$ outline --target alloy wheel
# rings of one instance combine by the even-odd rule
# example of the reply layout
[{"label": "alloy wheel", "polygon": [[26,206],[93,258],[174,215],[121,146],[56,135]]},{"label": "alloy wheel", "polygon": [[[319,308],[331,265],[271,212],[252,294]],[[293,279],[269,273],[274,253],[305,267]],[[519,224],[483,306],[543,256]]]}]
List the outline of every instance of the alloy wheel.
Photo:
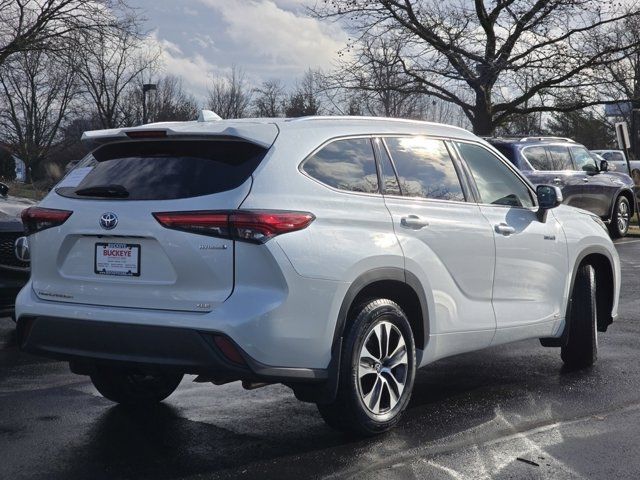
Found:
[{"label": "alloy wheel", "polygon": [[629,208],[626,202],[623,201],[619,203],[617,220],[618,230],[622,233],[626,232],[629,224]]},{"label": "alloy wheel", "polygon": [[401,332],[395,325],[388,321],[381,321],[370,330],[362,346],[359,359],[358,374],[359,389],[362,402],[369,411],[376,415],[384,414],[392,410],[399,402],[406,385],[408,368],[408,359],[406,343]]}]

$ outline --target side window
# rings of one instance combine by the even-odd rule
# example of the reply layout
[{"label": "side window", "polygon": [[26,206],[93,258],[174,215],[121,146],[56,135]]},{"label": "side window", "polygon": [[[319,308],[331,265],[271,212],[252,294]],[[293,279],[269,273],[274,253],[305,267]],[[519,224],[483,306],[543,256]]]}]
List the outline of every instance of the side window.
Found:
[{"label": "side window", "polygon": [[624,156],[619,152],[617,152],[613,151],[615,152],[606,152],[602,154],[603,158],[608,161],[625,161],[625,160]]},{"label": "side window", "polygon": [[575,163],[577,167],[577,169],[589,172],[598,172],[599,170],[598,166],[595,160],[587,150],[583,147],[576,146],[572,146],[570,149]]},{"label": "side window", "polygon": [[573,166],[571,160],[571,156],[567,147],[563,146],[548,146],[547,149],[548,153],[552,166],[551,170],[573,170]]},{"label": "side window", "polygon": [[376,143],[377,151],[379,154],[379,159],[382,177],[382,193],[390,195],[401,195],[401,192],[398,180],[392,164],[385,147],[380,138],[373,141]]},{"label": "side window", "polygon": [[306,173],[323,183],[335,188],[348,191],[370,193],[378,193],[378,179],[371,140],[367,138],[359,138],[355,139],[344,139],[331,142],[305,161],[302,168]]},{"label": "side window", "polygon": [[481,197],[481,202],[485,204],[524,207],[530,207],[534,205],[531,194],[525,183],[498,158],[488,150],[478,145],[460,142],[456,145],[471,171]]},{"label": "side window", "polygon": [[408,196],[442,200],[465,201],[460,181],[444,141],[430,139],[422,137],[393,137],[384,139],[395,164],[402,194]]},{"label": "side window", "polygon": [[532,147],[527,147],[522,150],[524,156],[534,169],[539,170],[553,170],[552,163],[548,157],[545,148],[541,146],[534,146]]}]

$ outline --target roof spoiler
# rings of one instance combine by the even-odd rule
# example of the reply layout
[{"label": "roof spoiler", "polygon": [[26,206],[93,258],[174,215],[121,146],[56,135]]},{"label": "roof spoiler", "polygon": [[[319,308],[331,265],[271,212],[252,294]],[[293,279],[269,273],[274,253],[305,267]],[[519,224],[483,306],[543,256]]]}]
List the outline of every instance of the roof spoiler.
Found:
[{"label": "roof spoiler", "polygon": [[[123,141],[150,139],[174,139],[178,138],[193,139],[223,139],[242,140],[269,149],[279,134],[279,128],[273,123],[251,122],[238,122],[222,120],[213,111],[200,116],[205,120],[185,122],[170,122],[142,125],[138,127],[85,131],[82,136],[82,142],[93,148],[104,144]],[[215,120],[213,116],[217,117],[220,120]]]}]

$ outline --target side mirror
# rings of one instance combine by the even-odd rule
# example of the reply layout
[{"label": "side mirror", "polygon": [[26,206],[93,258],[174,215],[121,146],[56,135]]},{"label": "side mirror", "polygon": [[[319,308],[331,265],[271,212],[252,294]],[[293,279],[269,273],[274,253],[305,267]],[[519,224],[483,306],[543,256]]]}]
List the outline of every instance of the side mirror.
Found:
[{"label": "side mirror", "polygon": [[537,198],[539,207],[537,214],[538,214],[538,220],[542,222],[546,222],[546,212],[550,209],[557,207],[562,203],[563,199],[562,193],[559,187],[546,185],[539,185],[536,189]]},{"label": "side mirror", "polygon": [[0,182],[0,196],[5,197],[7,196],[9,191],[9,187],[5,184]]},{"label": "side mirror", "polygon": [[605,172],[609,171],[609,166],[607,161],[606,160],[602,160],[600,161],[600,165],[599,167],[601,172]]}]

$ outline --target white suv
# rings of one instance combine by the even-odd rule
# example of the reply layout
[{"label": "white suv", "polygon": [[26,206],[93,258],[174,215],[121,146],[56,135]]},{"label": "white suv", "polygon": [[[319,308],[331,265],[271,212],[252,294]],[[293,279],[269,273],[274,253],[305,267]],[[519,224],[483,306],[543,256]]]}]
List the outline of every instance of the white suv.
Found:
[{"label": "white suv", "polygon": [[619,259],[602,221],[591,213],[562,205],[557,187],[539,186],[537,192],[494,148],[463,129],[438,124],[375,118],[261,119],[153,124],[135,128],[87,132],[83,138],[97,147],[38,205],[23,214],[31,248],[32,276],[16,301],[19,340],[26,351],[69,361],[73,372],[89,375],[103,396],[120,403],[135,404],[161,401],[175,390],[185,373],[216,384],[242,380],[246,389],[277,381],[291,387],[299,399],[317,403],[321,415],[332,426],[365,434],[381,433],[394,425],[410,399],[416,369],[439,358],[527,338],[541,338],[544,345],[561,347],[563,362],[576,367],[592,365],[597,355],[597,331],[604,331],[616,316],[620,283]]}]

